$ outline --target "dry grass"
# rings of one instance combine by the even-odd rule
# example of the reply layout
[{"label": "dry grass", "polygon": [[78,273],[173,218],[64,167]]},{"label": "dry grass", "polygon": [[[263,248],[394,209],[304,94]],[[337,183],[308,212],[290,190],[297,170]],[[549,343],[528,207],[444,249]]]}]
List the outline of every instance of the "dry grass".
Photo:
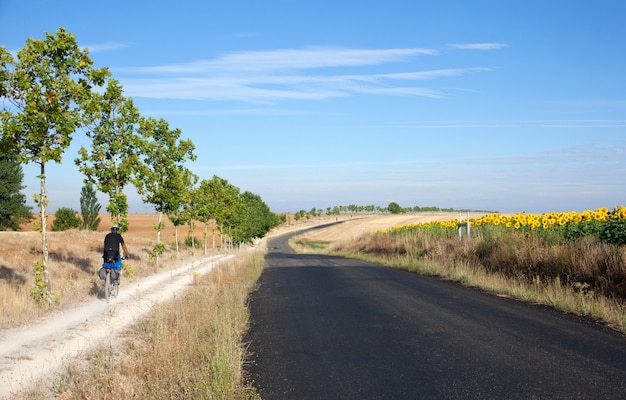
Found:
[{"label": "dry grass", "polygon": [[238,257],[233,261],[223,264],[212,273],[204,277],[197,277],[194,285],[182,299],[155,310],[151,317],[136,326],[120,348],[125,350],[103,348],[96,352],[87,369],[71,367],[61,385],[65,388],[58,398],[65,399],[137,398],[144,399],[180,398],[191,399],[220,398],[224,399],[255,398],[256,394],[251,387],[240,386],[243,380],[241,375],[244,350],[241,338],[248,324],[248,313],[246,307],[247,296],[260,274],[263,263],[262,253],[257,253],[248,257]]},{"label": "dry grass", "polygon": [[25,394],[25,398],[90,399],[260,399],[253,387],[245,384],[242,374],[245,349],[242,338],[248,324],[247,298],[261,272],[263,264],[263,251],[242,251],[239,256],[221,264],[209,274],[195,277],[193,286],[177,300],[153,309],[150,316],[131,328],[119,341],[119,346],[98,348],[89,354],[84,360],[74,361],[52,388],[41,387]]},{"label": "dry grass", "polygon": [[[101,287],[101,282],[97,276],[97,271],[101,267],[103,238],[111,224],[108,216],[103,215],[99,231],[95,232],[89,231],[72,230],[61,232],[48,232],[49,264],[51,290],[59,301],[55,308],[63,309],[75,306],[79,303],[94,298]],[[0,315],[0,329],[26,324],[50,312],[47,308],[38,307],[30,296],[30,291],[34,286],[34,263],[42,259],[41,234],[33,230],[32,224],[25,226],[23,232],[0,232],[0,299],[3,305]],[[130,260],[125,260],[125,274],[123,279],[128,282],[136,280],[162,270],[175,268],[189,262],[192,257],[189,249],[182,244],[177,255],[175,248],[174,227],[165,219],[166,224],[161,239],[167,244],[166,250],[158,265],[151,262],[149,254],[156,242],[156,232],[152,226],[158,221],[157,215],[129,215],[130,230],[123,235],[132,256]],[[217,252],[213,247],[213,238],[219,247],[219,235],[209,236],[209,254]],[[179,230],[179,241],[183,242],[188,230],[182,226]],[[196,236],[202,239],[204,227],[200,226],[196,230]],[[196,255],[204,255],[204,248],[196,250]]]}]

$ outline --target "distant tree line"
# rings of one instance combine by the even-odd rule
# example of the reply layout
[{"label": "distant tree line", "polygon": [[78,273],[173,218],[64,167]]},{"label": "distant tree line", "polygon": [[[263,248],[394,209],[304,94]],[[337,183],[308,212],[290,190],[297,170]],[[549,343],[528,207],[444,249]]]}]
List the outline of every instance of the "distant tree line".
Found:
[{"label": "distant tree line", "polygon": [[497,211],[475,210],[467,209],[443,208],[432,206],[424,206],[402,207],[397,202],[391,202],[385,207],[374,205],[357,205],[353,204],[345,206],[340,206],[328,207],[325,209],[315,207],[308,211],[301,210],[293,214],[296,221],[304,218],[308,219],[323,215],[360,214],[383,214],[387,213],[394,214],[417,213],[424,212],[495,212]]}]

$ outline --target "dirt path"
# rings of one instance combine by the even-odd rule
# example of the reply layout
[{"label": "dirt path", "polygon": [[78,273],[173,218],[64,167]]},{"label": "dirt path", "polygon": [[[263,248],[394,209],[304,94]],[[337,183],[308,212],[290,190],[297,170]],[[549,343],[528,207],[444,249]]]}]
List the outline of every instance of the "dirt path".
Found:
[{"label": "dirt path", "polygon": [[192,283],[193,274],[205,274],[218,264],[234,255],[222,255],[207,258],[171,271],[166,271],[127,285],[122,284],[119,295],[108,302],[102,298],[95,299],[77,308],[55,313],[33,324],[13,329],[3,330],[0,334],[0,399],[10,399],[12,395],[42,380],[48,383],[54,379],[65,362],[84,353],[98,344],[114,345],[113,339],[117,338],[122,331],[148,313],[154,305],[169,300]]}]

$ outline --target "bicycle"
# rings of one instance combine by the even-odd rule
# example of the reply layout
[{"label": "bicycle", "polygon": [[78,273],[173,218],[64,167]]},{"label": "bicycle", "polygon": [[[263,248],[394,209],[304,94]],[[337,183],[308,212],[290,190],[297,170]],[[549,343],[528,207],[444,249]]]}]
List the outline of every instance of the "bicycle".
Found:
[{"label": "bicycle", "polygon": [[[119,278],[120,272],[114,268],[115,260],[109,258],[105,262],[102,268],[104,276],[100,276],[104,281],[104,290],[105,298],[108,302],[111,296],[117,297],[119,292]],[[121,259],[124,260],[123,256]]]}]

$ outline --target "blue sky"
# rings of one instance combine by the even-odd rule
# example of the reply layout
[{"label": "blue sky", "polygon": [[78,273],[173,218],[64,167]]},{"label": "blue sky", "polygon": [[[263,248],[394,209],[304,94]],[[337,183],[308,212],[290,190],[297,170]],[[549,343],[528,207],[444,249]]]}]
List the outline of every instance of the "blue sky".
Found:
[{"label": "blue sky", "polygon": [[[21,49],[28,37],[42,38],[61,27],[74,34],[80,46],[88,48],[96,66],[109,68],[144,115],[162,118],[196,144],[197,160],[188,166],[203,180],[218,175],[243,190],[257,193],[276,212],[357,204],[452,207],[517,212],[577,211],[626,204],[626,23],[626,2],[621,0],[427,1],[399,0],[371,1],[273,1],[86,1],[0,0],[0,43],[12,52]],[[51,209],[68,206],[78,210],[82,177],[72,162],[84,140],[78,132],[61,165],[49,164],[47,180]],[[31,194],[38,191],[37,168],[24,166],[26,193],[32,205]],[[131,191],[131,213],[152,211]]]}]

